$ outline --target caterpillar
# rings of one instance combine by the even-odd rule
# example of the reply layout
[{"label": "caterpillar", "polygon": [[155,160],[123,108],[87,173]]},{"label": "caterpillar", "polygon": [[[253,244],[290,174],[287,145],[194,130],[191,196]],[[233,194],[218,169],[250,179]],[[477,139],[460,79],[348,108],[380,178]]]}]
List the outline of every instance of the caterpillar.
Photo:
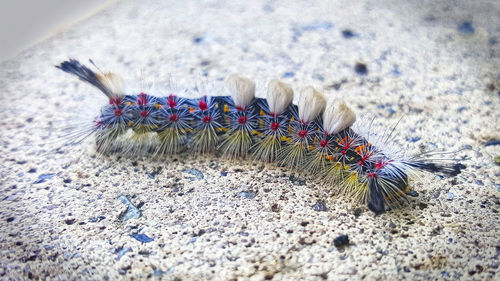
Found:
[{"label": "caterpillar", "polygon": [[[457,161],[445,161],[438,159],[428,159],[425,154],[403,157],[383,148],[390,140],[392,133],[380,138],[361,134],[353,129],[357,114],[343,101],[338,99],[326,99],[322,93],[310,85],[295,93],[291,86],[279,80],[271,80],[268,84],[265,98],[256,97],[256,82],[238,75],[230,75],[225,81],[225,88],[229,95],[223,95],[221,90],[209,93],[196,89],[200,97],[187,99],[188,90],[167,91],[162,98],[146,92],[124,93],[124,81],[119,75],[109,72],[95,71],[71,58],[55,66],[96,87],[109,98],[109,104],[105,105],[89,130],[83,134],[83,139],[94,134],[97,153],[118,153],[125,155],[150,154],[157,156],[180,153],[186,150],[199,154],[218,153],[229,159],[243,158],[274,163],[320,178],[337,193],[345,195],[367,205],[372,212],[379,214],[408,202],[408,195],[412,193],[409,181],[419,170],[449,176],[457,176],[465,166]],[[296,104],[292,103],[296,94]]]}]

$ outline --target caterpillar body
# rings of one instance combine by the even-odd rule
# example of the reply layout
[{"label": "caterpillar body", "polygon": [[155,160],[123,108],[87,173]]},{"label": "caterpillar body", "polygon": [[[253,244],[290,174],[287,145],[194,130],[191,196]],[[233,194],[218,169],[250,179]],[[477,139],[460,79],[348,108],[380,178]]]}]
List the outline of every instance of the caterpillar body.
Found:
[{"label": "caterpillar body", "polygon": [[225,82],[229,95],[218,93],[208,93],[198,98],[185,98],[174,92],[167,92],[165,97],[157,97],[144,92],[125,94],[123,90],[123,81],[118,75],[108,72],[94,71],[72,58],[56,66],[101,90],[109,99],[109,104],[104,107],[85,137],[94,134],[97,151],[101,153],[148,154],[159,155],[181,153],[185,148],[200,154],[217,152],[228,158],[247,158],[280,164],[321,178],[338,193],[342,193],[366,204],[376,215],[408,201],[407,194],[410,190],[409,179],[417,170],[453,176],[458,175],[465,166],[457,162],[426,159],[422,154],[411,157],[400,157],[384,150],[381,142],[375,142],[355,131],[352,127],[356,120],[356,114],[341,100],[326,100],[324,95],[312,87],[303,88],[297,95],[297,105],[293,104],[294,92],[290,85],[274,79],[268,83],[266,98],[255,97],[256,85],[252,80],[236,75],[229,76]]}]

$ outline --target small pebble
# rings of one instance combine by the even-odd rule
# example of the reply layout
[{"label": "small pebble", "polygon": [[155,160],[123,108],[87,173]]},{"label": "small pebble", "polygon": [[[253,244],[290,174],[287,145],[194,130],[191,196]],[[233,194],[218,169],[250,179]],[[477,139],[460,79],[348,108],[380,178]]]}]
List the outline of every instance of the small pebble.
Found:
[{"label": "small pebble", "polygon": [[119,260],[128,252],[132,250],[130,247],[124,248],[126,247],[120,247],[122,248],[115,249],[115,252],[117,255],[118,256],[114,259],[118,261]]},{"label": "small pebble", "polygon": [[328,210],[323,200],[317,200],[315,204],[313,205],[313,209],[316,211],[326,211]]},{"label": "small pebble", "polygon": [[357,62],[354,67],[355,72],[361,75],[365,75],[369,72],[368,71],[366,64],[358,62]]},{"label": "small pebble", "polygon": [[343,31],[342,29],[342,36],[347,39],[354,37],[354,34],[352,30],[348,29],[344,29]]},{"label": "small pebble", "polygon": [[145,234],[131,234],[130,236],[143,243],[148,243],[154,241],[154,240],[155,239],[151,238]]},{"label": "small pebble", "polygon": [[418,197],[419,195],[420,194],[416,191],[414,190],[410,190],[406,192],[406,195],[413,197]]},{"label": "small pebble", "polygon": [[336,237],[333,242],[334,246],[338,248],[339,247],[345,246],[349,244],[349,240],[348,235],[341,235],[337,237]]},{"label": "small pebble", "polygon": [[182,171],[189,174],[190,174],[196,177],[192,177],[188,178],[192,181],[196,180],[200,180],[204,178],[204,174],[200,171],[197,169],[186,169]]},{"label": "small pebble", "polygon": [[452,200],[455,196],[455,194],[451,192],[448,192],[447,194],[447,198],[448,200]]},{"label": "small pebble", "polygon": [[485,143],[485,146],[491,146],[500,145],[500,140],[498,139],[492,139],[494,140],[490,140]]},{"label": "small pebble", "polygon": [[160,269],[154,269],[152,273],[154,277],[155,276],[161,276],[166,272],[164,272]]},{"label": "small pebble", "polygon": [[132,203],[128,197],[123,195],[121,195],[117,198],[122,201],[122,203],[126,205],[127,209],[119,215],[119,219],[124,223],[128,220],[134,218],[138,218],[142,216],[142,213],[139,208],[132,204]]},{"label": "small pebble", "polygon": [[32,184],[37,184],[45,182],[47,180],[52,178],[55,174],[51,173],[47,174],[43,174],[39,175],[38,179]]},{"label": "small pebble", "polygon": [[461,32],[465,34],[474,34],[475,32],[475,30],[473,26],[471,21],[464,21],[458,25],[457,29]]},{"label": "small pebble", "polygon": [[251,191],[243,191],[239,193],[238,192],[238,196],[243,197],[248,199],[252,199],[256,197],[256,196],[255,192]]},{"label": "small pebble", "polygon": [[413,143],[418,141],[422,138],[420,137],[408,137],[405,139],[409,142],[412,142]]}]

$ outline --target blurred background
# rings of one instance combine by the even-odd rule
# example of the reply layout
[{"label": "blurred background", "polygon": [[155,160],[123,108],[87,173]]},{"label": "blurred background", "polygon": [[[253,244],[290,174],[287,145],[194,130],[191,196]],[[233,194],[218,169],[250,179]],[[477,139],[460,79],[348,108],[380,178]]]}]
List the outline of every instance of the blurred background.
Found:
[{"label": "blurred background", "polygon": [[52,0],[46,0],[42,1],[32,0],[18,0],[14,1],[2,0],[0,3],[0,37],[3,41],[0,45],[0,61],[3,61],[15,55],[19,52],[52,35],[63,29],[68,27],[73,23],[89,16],[101,9],[116,1],[114,0]]}]

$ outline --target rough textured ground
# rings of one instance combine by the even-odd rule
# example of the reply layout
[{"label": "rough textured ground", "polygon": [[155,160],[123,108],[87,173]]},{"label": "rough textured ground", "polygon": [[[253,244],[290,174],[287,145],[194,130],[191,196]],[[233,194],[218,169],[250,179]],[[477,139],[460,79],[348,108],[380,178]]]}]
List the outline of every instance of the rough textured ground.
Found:
[{"label": "rough textured ground", "polygon": [[[314,280],[394,280],[399,279],[490,280],[499,278],[500,226],[498,218],[500,190],[500,110],[500,1],[427,1],[418,5],[396,1],[337,1],[330,3],[255,1],[237,5],[231,1],[158,2],[146,1],[139,6],[127,1],[118,3],[0,65],[0,229],[0,279],[91,280],[146,279],[179,280],[291,280],[295,279]],[[215,82],[236,71],[263,81],[279,76],[296,86],[312,83],[324,88],[329,96],[342,96],[361,114],[374,114],[377,131],[391,127],[402,117],[397,129],[399,145],[411,152],[426,150],[461,151],[453,155],[469,167],[454,180],[425,174],[411,184],[421,194],[406,207],[376,217],[364,207],[331,195],[320,179],[307,178],[273,166],[185,155],[162,160],[97,157],[90,143],[52,153],[56,136],[66,124],[93,116],[106,101],[96,90],[51,67],[66,57],[92,58],[103,68],[110,68],[133,80],[135,71],[142,68],[148,76],[161,81],[169,71],[181,79],[196,79],[200,74]],[[351,244],[336,248],[332,240],[346,233]],[[317,200],[322,200],[328,211],[318,211]]]}]

